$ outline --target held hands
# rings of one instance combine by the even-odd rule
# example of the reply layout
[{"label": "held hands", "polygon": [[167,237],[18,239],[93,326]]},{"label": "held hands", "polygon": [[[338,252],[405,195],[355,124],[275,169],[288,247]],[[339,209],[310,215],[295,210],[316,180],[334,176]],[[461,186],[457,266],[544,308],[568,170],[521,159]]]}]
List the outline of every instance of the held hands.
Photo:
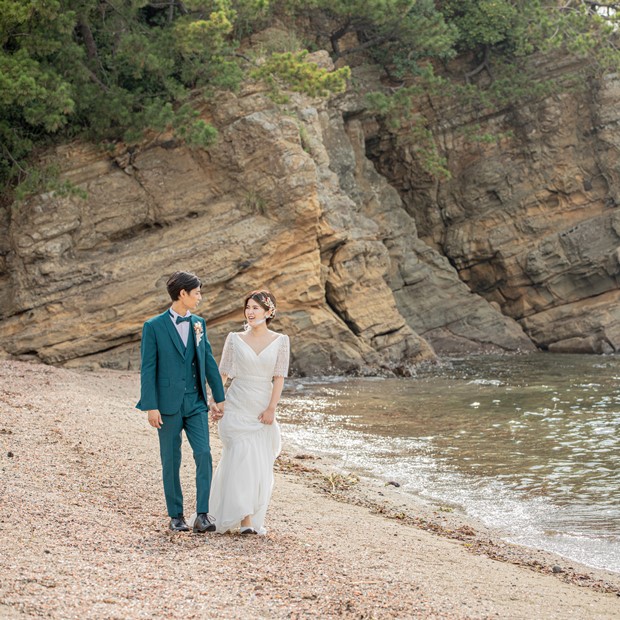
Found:
[{"label": "held hands", "polygon": [[268,407],[266,410],[261,413],[258,417],[259,421],[265,424],[271,425],[274,421],[275,417],[275,408]]},{"label": "held hands", "polygon": [[158,429],[163,425],[163,422],[159,410],[148,410],[147,415],[148,413],[148,421],[151,426]]},{"label": "held hands", "polygon": [[219,403],[215,403],[212,399],[209,404],[209,408],[211,413],[212,418],[214,421],[218,421],[222,418],[224,414],[224,410],[225,402],[223,401]]}]

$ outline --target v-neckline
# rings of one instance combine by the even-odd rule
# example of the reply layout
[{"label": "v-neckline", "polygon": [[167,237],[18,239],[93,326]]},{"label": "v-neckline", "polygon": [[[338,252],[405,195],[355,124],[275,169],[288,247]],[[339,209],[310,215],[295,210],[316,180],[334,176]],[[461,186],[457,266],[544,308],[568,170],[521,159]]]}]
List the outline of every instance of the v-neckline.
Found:
[{"label": "v-neckline", "polygon": [[252,346],[243,339],[239,333],[238,336],[239,340],[249,348],[256,356],[256,357],[260,357],[260,355],[280,338],[280,334],[277,334],[275,338],[259,352],[257,353]]}]

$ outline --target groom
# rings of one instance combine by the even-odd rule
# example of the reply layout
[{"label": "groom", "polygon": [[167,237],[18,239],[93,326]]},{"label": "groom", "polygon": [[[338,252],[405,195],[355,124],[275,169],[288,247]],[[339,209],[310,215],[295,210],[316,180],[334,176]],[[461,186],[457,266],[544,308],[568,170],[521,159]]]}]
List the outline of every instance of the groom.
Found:
[{"label": "groom", "polygon": [[207,381],[218,410],[223,411],[224,390],[219,372],[206,333],[205,319],[191,314],[201,302],[201,282],[194,274],[186,272],[174,272],[166,283],[173,305],[162,314],[147,320],[143,327],[141,347],[141,398],[135,408],[148,412],[148,423],[158,430],[165,499],[170,520],[170,529],[174,531],[189,531],[183,512],[183,499],[180,481],[182,430],[184,430],[192,449],[196,467],[197,516],[193,528],[194,532],[216,531],[214,519],[207,513],[212,475],[212,462],[209,443]]}]

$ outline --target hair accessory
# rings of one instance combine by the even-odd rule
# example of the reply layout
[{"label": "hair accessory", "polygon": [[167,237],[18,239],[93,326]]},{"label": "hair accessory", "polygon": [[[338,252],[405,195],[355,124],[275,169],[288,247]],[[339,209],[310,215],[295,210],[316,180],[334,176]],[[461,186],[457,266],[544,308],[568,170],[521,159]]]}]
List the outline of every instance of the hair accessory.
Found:
[{"label": "hair accessory", "polygon": [[276,308],[274,303],[272,299],[266,294],[261,292],[261,302],[268,306],[269,310],[269,313],[266,318],[271,318],[275,317],[276,312]]}]

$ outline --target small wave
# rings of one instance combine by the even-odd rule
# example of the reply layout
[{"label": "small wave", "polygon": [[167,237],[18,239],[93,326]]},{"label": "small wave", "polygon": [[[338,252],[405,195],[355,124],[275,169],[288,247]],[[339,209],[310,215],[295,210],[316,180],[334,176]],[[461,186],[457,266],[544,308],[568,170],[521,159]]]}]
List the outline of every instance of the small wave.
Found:
[{"label": "small wave", "polygon": [[468,385],[485,385],[498,386],[505,385],[505,383],[499,380],[495,379],[475,379],[468,382]]}]

